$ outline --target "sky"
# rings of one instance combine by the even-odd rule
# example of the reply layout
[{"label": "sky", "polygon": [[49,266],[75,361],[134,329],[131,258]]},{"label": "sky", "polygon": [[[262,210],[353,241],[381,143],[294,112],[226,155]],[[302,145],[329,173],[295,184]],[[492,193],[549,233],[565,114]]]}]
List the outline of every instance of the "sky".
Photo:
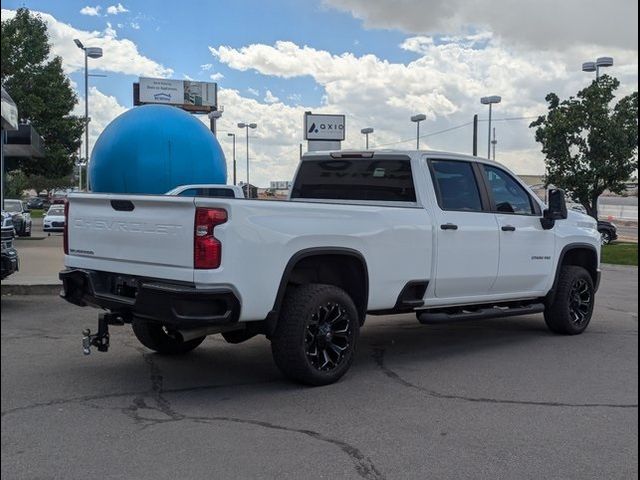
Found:
[{"label": "sky", "polygon": [[90,61],[90,73],[105,75],[90,78],[90,147],[110,121],[132,107],[132,85],[140,76],[217,82],[219,89],[218,101],[225,111],[218,125],[218,138],[230,165],[233,147],[228,132],[238,133],[238,178],[245,178],[243,132],[236,127],[238,122],[257,123],[250,142],[251,182],[264,187],[271,181],[291,180],[298,162],[304,112],[346,114],[346,148],[363,149],[362,127],[374,127],[369,147],[415,149],[415,126],[408,118],[420,112],[428,117],[421,125],[421,148],[471,153],[473,114],[480,115],[479,153],[486,153],[487,107],[479,103],[482,96],[499,94],[503,101],[494,108],[497,160],[520,174],[543,174],[544,159],[528,124],[546,110],[545,95],[552,91],[566,98],[589,84],[595,76],[581,71],[581,63],[602,56],[614,56],[615,65],[603,71],[621,79],[620,96],[638,89],[638,4],[636,0],[536,0],[318,0],[310,3],[291,0],[251,1],[100,1],[2,0],[2,20],[9,19],[20,6],[39,13],[48,25],[53,55],[59,55],[78,95],[77,115],[84,113],[83,55],[72,40],[77,37],[87,46],[103,47],[104,57]]}]

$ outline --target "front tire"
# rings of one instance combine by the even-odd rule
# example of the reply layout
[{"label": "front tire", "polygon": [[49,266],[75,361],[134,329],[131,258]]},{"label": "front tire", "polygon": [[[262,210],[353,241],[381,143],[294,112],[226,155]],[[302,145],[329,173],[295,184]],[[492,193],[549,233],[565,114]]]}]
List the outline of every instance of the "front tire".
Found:
[{"label": "front tire", "polygon": [[568,335],[574,335],[582,333],[587,327],[592,317],[595,300],[595,290],[593,280],[588,271],[582,267],[569,265],[562,267],[553,303],[547,306],[544,315],[545,321],[551,332]]},{"label": "front tire", "polygon": [[345,291],[332,285],[310,284],[289,289],[285,297],[275,333],[272,338],[272,352],[276,365],[286,377],[295,381],[314,386],[330,384],[338,380],[347,372],[353,360],[360,327],[358,313],[353,301]]},{"label": "front tire", "polygon": [[601,233],[600,231],[601,239],[601,245],[608,245],[612,242],[612,238],[611,234],[607,231],[602,231]]},{"label": "front tire", "polygon": [[178,355],[187,353],[198,347],[202,343],[206,337],[200,337],[187,341],[183,341],[181,337],[177,332],[173,332],[160,323],[146,321],[141,319],[134,319],[132,323],[133,332],[139,341],[146,347],[160,354],[169,355]]}]

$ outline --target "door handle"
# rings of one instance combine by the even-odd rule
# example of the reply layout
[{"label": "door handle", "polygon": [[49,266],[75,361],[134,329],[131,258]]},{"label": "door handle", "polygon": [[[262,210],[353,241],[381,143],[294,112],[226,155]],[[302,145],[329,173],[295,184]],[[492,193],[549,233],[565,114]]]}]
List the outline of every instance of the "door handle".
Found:
[{"label": "door handle", "polygon": [[450,223],[446,223],[448,224],[443,224],[439,227],[443,230],[457,230],[458,228],[458,226],[454,224]]},{"label": "door handle", "polygon": [[516,227],[510,225],[506,225],[501,227],[502,231],[516,231]]}]

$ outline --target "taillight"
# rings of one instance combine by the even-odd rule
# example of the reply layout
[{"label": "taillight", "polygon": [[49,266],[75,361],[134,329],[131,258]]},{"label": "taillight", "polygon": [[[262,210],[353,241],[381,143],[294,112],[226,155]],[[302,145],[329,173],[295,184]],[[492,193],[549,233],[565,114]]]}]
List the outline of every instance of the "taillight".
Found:
[{"label": "taillight", "polygon": [[196,208],[194,231],[194,269],[214,269],[219,267],[221,263],[221,254],[222,247],[221,243],[214,235],[214,227],[227,222],[227,213],[224,209],[212,208]]},{"label": "taillight", "polygon": [[64,209],[64,218],[65,216],[63,231],[63,239],[64,253],[68,255],[69,253],[69,242],[68,235],[69,213],[69,202],[65,200]]}]

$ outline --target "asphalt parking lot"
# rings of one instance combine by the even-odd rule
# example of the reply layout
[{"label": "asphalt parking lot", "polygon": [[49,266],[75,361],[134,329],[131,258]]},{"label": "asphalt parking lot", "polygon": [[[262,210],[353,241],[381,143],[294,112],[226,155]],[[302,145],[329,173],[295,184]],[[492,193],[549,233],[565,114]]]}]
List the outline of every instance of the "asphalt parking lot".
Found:
[{"label": "asphalt parking lot", "polygon": [[370,317],[362,333],[356,362],[345,378],[337,384],[320,388],[301,387],[284,381],[272,362],[269,343],[261,337],[240,345],[228,345],[218,336],[209,337],[197,351],[181,358],[160,357],[139,346],[129,327],[111,327],[112,350],[83,357],[80,330],[96,327],[95,311],[74,307],[53,296],[6,296],[2,298],[2,476],[9,479],[89,478],[138,479],[207,478],[215,479],[266,478],[442,479],[501,478],[616,479],[638,477],[638,268],[606,266],[596,314],[585,335],[565,338],[548,333],[540,315],[429,327],[418,324],[413,316]]}]

